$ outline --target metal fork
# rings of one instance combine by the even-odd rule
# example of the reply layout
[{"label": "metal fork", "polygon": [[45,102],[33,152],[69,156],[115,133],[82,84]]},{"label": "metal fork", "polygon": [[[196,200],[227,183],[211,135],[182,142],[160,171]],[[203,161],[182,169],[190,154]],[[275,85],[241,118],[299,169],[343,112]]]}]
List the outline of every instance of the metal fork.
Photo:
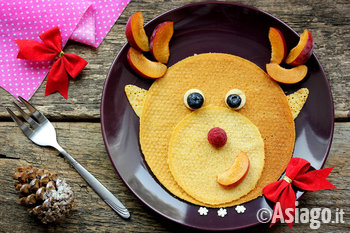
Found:
[{"label": "metal fork", "polygon": [[126,219],[130,218],[130,213],[120,201],[104,186],[89,172],[72,157],[57,143],[55,128],[47,118],[33,106],[28,102],[21,97],[18,97],[21,101],[32,114],[29,115],[24,111],[14,102],[13,103],[27,123],[31,126],[30,127],[17,117],[11,109],[7,107],[6,108],[9,113],[11,117],[17,124],[24,134],[33,142],[38,145],[43,146],[49,146],[53,147],[59,151],[70,163],[87,182],[102,199],[116,212],[122,217]]}]

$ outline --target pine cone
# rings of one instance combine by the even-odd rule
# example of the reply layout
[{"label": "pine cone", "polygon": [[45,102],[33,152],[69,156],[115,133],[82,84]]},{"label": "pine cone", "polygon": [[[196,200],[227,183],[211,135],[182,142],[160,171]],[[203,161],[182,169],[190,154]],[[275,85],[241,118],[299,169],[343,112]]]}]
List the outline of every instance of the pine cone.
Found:
[{"label": "pine cone", "polygon": [[57,221],[67,215],[73,207],[74,203],[73,193],[71,189],[64,180],[57,179],[57,174],[52,174],[47,170],[33,168],[30,164],[24,168],[20,166],[17,168],[17,172],[13,175],[13,179],[15,179],[15,189],[20,192],[19,195],[20,199],[18,204],[27,206],[30,215],[35,216],[45,224]]}]

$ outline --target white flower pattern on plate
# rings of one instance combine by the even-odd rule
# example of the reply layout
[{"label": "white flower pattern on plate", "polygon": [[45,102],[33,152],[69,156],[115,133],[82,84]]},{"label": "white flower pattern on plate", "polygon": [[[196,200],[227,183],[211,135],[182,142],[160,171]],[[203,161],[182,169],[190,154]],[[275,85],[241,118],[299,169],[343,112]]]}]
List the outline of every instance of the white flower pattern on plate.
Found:
[{"label": "white flower pattern on plate", "polygon": [[198,211],[199,214],[202,215],[207,215],[208,211],[209,210],[205,207],[200,207]]},{"label": "white flower pattern on plate", "polygon": [[218,215],[218,216],[223,217],[227,214],[227,210],[222,208],[221,208],[217,211]]},{"label": "white flower pattern on plate", "polygon": [[237,213],[244,213],[246,209],[243,205],[237,205],[235,209]]}]

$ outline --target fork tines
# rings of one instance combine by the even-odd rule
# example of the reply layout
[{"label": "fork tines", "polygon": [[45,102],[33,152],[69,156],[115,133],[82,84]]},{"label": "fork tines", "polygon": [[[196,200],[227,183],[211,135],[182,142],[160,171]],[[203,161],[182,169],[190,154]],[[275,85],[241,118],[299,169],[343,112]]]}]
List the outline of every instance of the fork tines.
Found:
[{"label": "fork tines", "polygon": [[[40,123],[46,120],[47,120],[37,109],[28,102],[20,96],[18,97],[21,101],[31,113],[31,114],[35,119],[35,120],[29,115],[24,111],[22,109],[17,103],[13,102],[13,103],[16,108],[21,114],[24,120],[29,123],[30,126],[34,129],[38,127]],[[11,117],[17,124],[23,132],[23,133],[27,135],[27,136],[32,133],[32,129],[31,129],[13,112],[10,108],[6,107],[6,108],[9,113]]]}]

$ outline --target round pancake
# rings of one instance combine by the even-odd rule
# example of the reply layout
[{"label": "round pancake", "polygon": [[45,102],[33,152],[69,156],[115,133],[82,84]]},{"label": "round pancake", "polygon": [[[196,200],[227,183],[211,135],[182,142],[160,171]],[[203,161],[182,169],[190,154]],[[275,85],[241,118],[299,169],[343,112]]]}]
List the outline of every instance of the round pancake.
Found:
[{"label": "round pancake", "polygon": [[195,199],[184,191],[177,183],[170,172],[168,164],[168,147],[171,136],[176,125],[186,116],[192,112],[184,106],[183,97],[187,90],[194,88],[201,90],[205,96],[205,102],[203,107],[210,104],[216,106],[226,107],[224,99],[227,92],[232,89],[240,89],[246,94],[246,103],[244,107],[237,111],[246,117],[257,126],[264,141],[265,151],[265,162],[262,174],[255,188],[246,195],[236,200],[217,206],[231,206],[252,200],[261,195],[263,187],[279,178],[285,169],[292,155],[295,138],[294,121],[285,95],[279,85],[268,77],[266,73],[255,64],[245,59],[233,55],[217,53],[207,53],[186,58],[169,68],[165,76],[155,81],[149,89],[143,108],[140,120],[140,143],[146,162],[160,183],[176,196],[180,198],[195,204],[216,207],[216,205],[209,205]]},{"label": "round pancake", "polygon": [[[207,204],[216,205],[230,202],[239,198],[246,194],[254,188],[260,177],[264,166],[264,143],[257,127],[248,119],[243,115],[224,107],[208,106],[193,112],[185,117],[175,128],[171,138],[168,150],[168,162],[170,170],[176,181],[185,192],[196,199]],[[246,153],[249,159],[249,169],[243,180],[234,187],[225,187],[221,185],[216,181],[216,177],[232,165],[240,151]],[[209,130],[215,127],[219,127],[225,131],[227,136],[227,142],[223,147],[217,148],[213,147],[208,141],[207,137]]]}]

